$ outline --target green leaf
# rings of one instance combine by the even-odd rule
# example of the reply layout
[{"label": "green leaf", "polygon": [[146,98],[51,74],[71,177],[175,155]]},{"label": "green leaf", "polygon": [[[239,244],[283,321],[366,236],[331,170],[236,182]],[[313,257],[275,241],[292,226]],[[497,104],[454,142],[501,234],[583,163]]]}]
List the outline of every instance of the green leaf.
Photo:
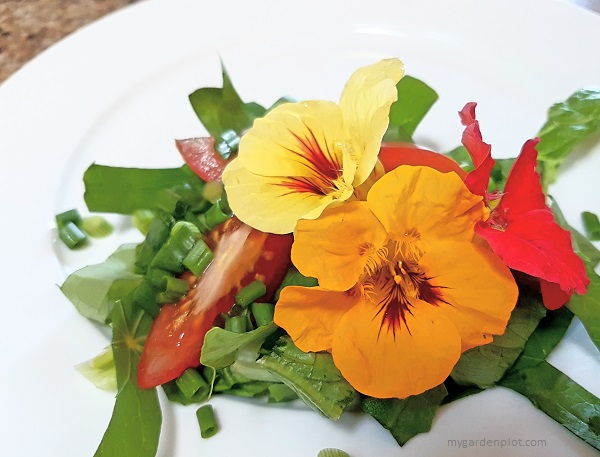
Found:
[{"label": "green leaf", "polygon": [[79,364],[75,367],[78,371],[98,388],[103,390],[112,391],[117,390],[116,372],[116,368],[114,363],[112,347],[108,347],[94,358],[85,362]]},{"label": "green leaf", "polygon": [[579,90],[570,96],[566,101],[554,104],[548,111],[547,120],[538,134],[540,141],[536,148],[539,152],[538,159],[542,166],[542,177],[543,187],[547,188],[557,178],[557,170],[579,142],[597,130],[600,125],[600,88],[589,88]]},{"label": "green leaf", "polygon": [[299,397],[309,406],[331,419],[338,420],[344,409],[358,400],[358,394],[344,378],[334,364],[330,353],[304,353],[297,348],[289,337],[281,337],[278,341],[270,354],[261,358],[257,362],[279,377],[283,382],[296,392]]},{"label": "green leaf", "polygon": [[422,81],[416,78],[406,75],[397,83],[398,99],[391,106],[390,111],[388,132],[386,132],[385,140],[390,141],[403,141],[412,142],[412,136],[420,123],[438,98],[437,94],[432,88]]},{"label": "green leaf", "polygon": [[115,405],[110,422],[94,457],[154,457],[157,451],[162,421],[162,416],[156,389],[140,389],[137,384],[137,371],[143,343],[151,324],[151,318],[142,312],[132,313],[119,301],[115,306],[112,316],[113,328],[113,339],[112,344],[117,374],[117,381],[118,391]]},{"label": "green leaf", "polygon": [[210,135],[219,139],[227,130],[234,130],[238,135],[251,126],[254,119],[263,116],[266,111],[263,107],[255,103],[244,103],[235,89],[223,64],[222,63],[223,88],[200,88],[188,96],[194,111]]},{"label": "green leaf", "polygon": [[579,255],[586,264],[593,268],[600,262],[600,252],[589,239],[569,225],[555,200],[550,197],[551,202],[550,207],[558,224],[563,228],[571,232],[573,249],[576,254]]},{"label": "green leaf", "polygon": [[93,164],[85,171],[83,180],[85,185],[84,201],[91,212],[106,212],[124,214],[133,214],[135,210],[157,208],[164,197],[165,190],[172,188],[189,188],[191,193],[201,195],[203,184],[202,180],[185,165],[179,168],[163,169],[147,169],[115,167]]},{"label": "green leaf", "polygon": [[283,289],[288,286],[292,286],[313,287],[319,284],[318,283],[317,279],[312,277],[307,277],[303,275],[292,265],[288,270],[282,282],[277,290],[274,295],[273,300],[276,303],[279,299],[280,294]]},{"label": "green leaf", "polygon": [[115,284],[119,283],[122,288],[128,282],[127,290],[132,289],[141,282],[143,277],[134,273],[135,252],[136,246],[131,243],[120,247],[103,263],[87,266],[69,275],[61,287],[63,293],[70,300],[81,315],[104,324],[112,311],[115,301],[111,294],[111,290]]},{"label": "green leaf", "polygon": [[588,265],[586,269],[590,284],[588,285],[586,295],[573,294],[566,305],[581,321],[591,339],[598,349],[600,349],[600,276],[596,273],[592,267]]},{"label": "green leaf", "polygon": [[411,396],[405,399],[381,399],[366,397],[362,400],[361,406],[363,410],[375,418],[383,427],[387,429],[401,446],[418,434],[428,432],[431,428],[433,420],[442,402],[448,393],[443,383],[419,395]]},{"label": "green leaf", "polygon": [[451,374],[452,379],[459,384],[466,385],[474,385],[481,388],[485,388],[493,386],[515,362],[521,353],[528,339],[546,313],[540,294],[521,287],[517,305],[513,311],[504,334],[499,336],[495,336],[492,343],[471,349],[463,353]]},{"label": "green leaf", "polygon": [[271,335],[278,327],[272,323],[245,333],[236,333],[216,327],[207,332],[202,349],[200,361],[202,365],[217,369],[223,368],[233,364],[236,360],[238,351],[245,346],[258,342],[260,346],[270,334]]},{"label": "green leaf", "polygon": [[500,385],[513,389],[528,398],[534,405],[567,429],[595,448],[600,450],[600,399],[592,394],[547,362],[543,361],[535,366],[515,371],[501,381]]},{"label": "green leaf", "polygon": [[521,369],[533,367],[545,361],[556,346],[562,339],[566,332],[573,318],[573,313],[565,307],[563,307],[555,311],[549,312],[540,322],[535,330],[528,339],[522,352],[517,360],[507,373],[507,375]]}]

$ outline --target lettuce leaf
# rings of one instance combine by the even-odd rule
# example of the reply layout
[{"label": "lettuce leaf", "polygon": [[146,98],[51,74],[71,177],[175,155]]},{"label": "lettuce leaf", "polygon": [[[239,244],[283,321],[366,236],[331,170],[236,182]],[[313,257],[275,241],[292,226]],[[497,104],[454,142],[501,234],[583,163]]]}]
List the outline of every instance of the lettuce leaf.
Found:
[{"label": "lettuce leaf", "polygon": [[120,302],[115,305],[112,315],[113,329],[113,337],[112,344],[117,374],[117,383],[118,389],[115,406],[110,422],[94,457],[154,457],[157,451],[162,421],[162,415],[156,389],[139,389],[137,382],[137,370],[144,340],[149,330],[151,323],[151,317],[140,311],[133,313]]},{"label": "lettuce leaf", "polygon": [[87,266],[69,275],[60,288],[64,295],[70,300],[81,315],[104,324],[111,314],[115,301],[111,295],[111,290],[115,284],[126,287],[128,282],[131,289],[140,284],[143,278],[142,276],[134,273],[135,252],[136,244],[127,244],[120,247],[103,263]]},{"label": "lettuce leaf", "polygon": [[538,133],[540,141],[536,148],[539,153],[538,157],[542,170],[542,184],[545,189],[556,180],[559,167],[573,150],[576,145],[597,130],[600,126],[600,88],[586,88],[573,93],[566,101],[554,104],[548,111],[547,120]]},{"label": "lettuce leaf", "polygon": [[443,384],[418,395],[411,396],[405,399],[381,399],[366,397],[362,400],[361,406],[364,411],[376,419],[383,427],[387,429],[401,446],[418,434],[427,432],[431,429],[432,421],[448,392]]}]

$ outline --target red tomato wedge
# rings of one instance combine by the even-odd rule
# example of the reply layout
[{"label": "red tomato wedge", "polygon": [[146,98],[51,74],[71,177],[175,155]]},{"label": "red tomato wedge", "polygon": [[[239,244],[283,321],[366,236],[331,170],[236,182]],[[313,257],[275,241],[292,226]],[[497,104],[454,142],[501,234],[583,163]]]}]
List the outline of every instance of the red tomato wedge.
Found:
[{"label": "red tomato wedge", "polygon": [[199,137],[180,140],[176,140],[176,146],[188,166],[201,178],[207,182],[216,181],[220,180],[224,169],[231,160],[224,159],[214,148],[214,138],[210,137]]},{"label": "red tomato wedge", "polygon": [[270,300],[282,280],[290,261],[290,250],[293,239],[292,235],[276,235],[260,232],[233,218],[220,226],[211,233],[207,242],[213,250],[214,258],[210,266],[195,282],[186,296],[176,304],[164,305],[153,323],[146,341],[138,369],[138,383],[141,388],[151,388],[172,380],[182,374],[185,369],[198,366],[205,335],[212,326],[216,317],[229,311],[234,302],[234,295],[243,287],[256,279],[263,281],[267,288],[267,293],[260,300]]},{"label": "red tomato wedge", "polygon": [[380,149],[379,158],[386,172],[390,171],[401,165],[428,166],[442,172],[455,172],[464,180],[467,174],[454,160],[442,154],[422,148],[416,145],[408,143],[383,143]]}]

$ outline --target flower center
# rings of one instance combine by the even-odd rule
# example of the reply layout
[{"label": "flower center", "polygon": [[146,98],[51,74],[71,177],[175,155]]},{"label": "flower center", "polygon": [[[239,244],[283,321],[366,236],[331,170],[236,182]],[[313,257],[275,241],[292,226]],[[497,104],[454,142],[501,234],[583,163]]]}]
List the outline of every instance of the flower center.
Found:
[{"label": "flower center", "polygon": [[432,278],[427,276],[420,266],[419,262],[424,253],[417,230],[407,231],[401,240],[395,240],[389,239],[385,246],[370,253],[361,281],[366,298],[378,308],[377,315],[382,317],[381,328],[385,326],[394,333],[404,325],[410,333],[406,320],[407,314],[411,314],[412,302],[416,299],[427,302],[435,306],[445,302],[442,297],[441,287],[430,284]]}]

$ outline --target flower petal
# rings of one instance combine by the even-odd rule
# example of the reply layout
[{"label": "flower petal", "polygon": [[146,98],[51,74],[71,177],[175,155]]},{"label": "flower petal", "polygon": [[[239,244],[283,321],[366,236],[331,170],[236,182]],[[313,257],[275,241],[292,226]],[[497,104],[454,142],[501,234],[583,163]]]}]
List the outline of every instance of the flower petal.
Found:
[{"label": "flower petal", "polygon": [[546,207],[542,209],[529,211],[512,219],[504,231],[496,229],[488,223],[481,223],[476,226],[476,232],[487,241],[495,253],[501,257],[508,267],[547,281],[553,283],[559,284],[561,289],[570,296],[574,291],[584,294],[589,283],[583,262],[573,251],[570,233],[562,228],[555,222],[554,217],[550,209]]},{"label": "flower petal", "polygon": [[251,172],[262,176],[301,177],[318,178],[322,180],[325,187],[330,186],[332,181],[339,178],[343,163],[342,149],[334,143],[341,132],[342,126],[342,117],[340,109],[335,103],[327,101],[306,101],[308,102],[287,103],[279,106],[262,118],[256,119],[252,128],[241,138],[238,157],[245,168]]},{"label": "flower petal", "polygon": [[428,246],[428,252],[420,259],[420,265],[432,286],[439,292],[444,303],[439,304],[439,310],[457,327],[462,339],[462,350],[489,343],[492,339],[491,335],[499,335],[504,333],[507,323],[518,297],[518,289],[512,274],[499,257],[488,249],[471,243],[441,241]]},{"label": "flower petal", "polygon": [[318,286],[310,288],[295,286],[288,286],[282,290],[275,309],[274,322],[279,326],[286,330],[300,349],[306,352],[329,351],[332,346],[332,335],[341,317],[360,300],[361,294],[357,287],[345,292],[330,291]]},{"label": "flower petal", "polygon": [[495,164],[491,154],[491,146],[483,141],[479,125],[475,115],[476,102],[469,102],[459,113],[462,124],[466,127],[462,136],[462,142],[472,159],[475,169],[469,173],[465,179],[465,183],[470,190],[475,194],[485,196],[488,188],[491,171]]},{"label": "flower petal", "polygon": [[383,316],[378,314],[379,308],[371,302],[363,300],[341,317],[333,337],[332,354],[336,365],[344,377],[361,393],[379,398],[403,398],[421,393],[442,383],[447,377],[459,358],[461,349],[459,333],[451,322],[434,306],[414,298],[411,302],[410,312],[406,316],[406,327],[402,327],[394,332],[383,321]]},{"label": "flower petal", "polygon": [[296,228],[294,244],[292,246],[292,260],[294,264],[304,275],[317,278],[321,286],[331,290],[344,291],[355,285],[363,271],[370,253],[382,246],[386,238],[386,233],[380,223],[369,209],[367,203],[363,201],[352,201],[336,207],[331,207],[325,210],[317,220],[299,220]]},{"label": "flower petal", "polygon": [[400,166],[382,177],[371,189],[367,198],[370,207],[392,238],[400,240],[408,233],[414,234],[416,229],[420,238],[472,241],[474,232],[474,225],[488,215],[481,197],[471,193],[456,173],[443,173],[428,167]]},{"label": "flower petal", "polygon": [[[339,104],[343,119],[344,141],[344,163],[345,179],[353,179],[352,184],[356,187],[365,181],[375,166],[381,141],[389,123],[389,112],[391,104],[398,99],[396,85],[404,74],[404,64],[398,59],[386,59],[375,64],[363,67],[354,72],[349,79],[342,93]],[[356,172],[350,176],[346,175],[346,169],[350,169],[349,162],[354,162],[357,167]]]},{"label": "flower petal", "polygon": [[[225,170],[222,179],[226,188],[229,203],[237,217],[252,227],[264,232],[282,234],[292,232],[299,217],[316,218],[330,204],[335,200],[334,196],[318,194],[309,189],[302,191],[301,187],[306,184],[304,180],[288,178],[288,184],[283,186],[281,177],[271,177],[254,174],[245,169],[238,158],[231,162]],[[352,194],[350,188],[341,198],[347,198]],[[295,183],[298,188],[294,191],[290,190],[289,186]]]}]

